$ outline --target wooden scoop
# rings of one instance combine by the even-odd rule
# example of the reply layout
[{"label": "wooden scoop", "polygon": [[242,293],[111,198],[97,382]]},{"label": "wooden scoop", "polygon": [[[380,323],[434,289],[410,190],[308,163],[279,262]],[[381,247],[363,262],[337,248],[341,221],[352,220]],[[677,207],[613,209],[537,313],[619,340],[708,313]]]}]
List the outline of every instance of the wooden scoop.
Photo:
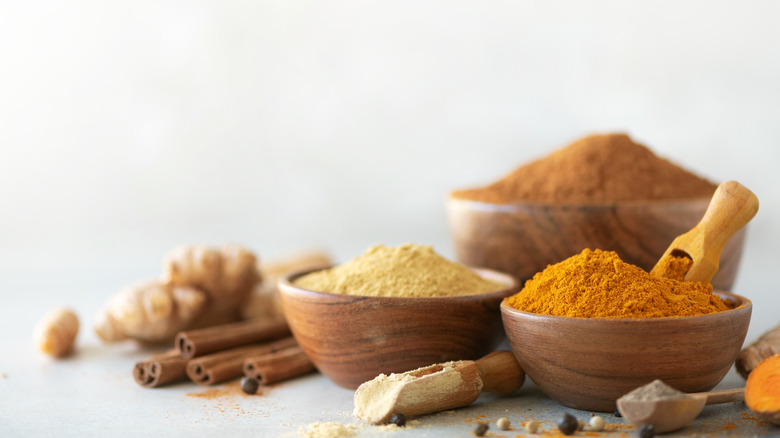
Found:
[{"label": "wooden scoop", "polygon": [[697,281],[708,284],[718,270],[720,255],[724,246],[734,233],[744,226],[755,216],[759,205],[757,197],[749,190],[735,181],[727,181],[718,186],[704,215],[699,223],[691,230],[675,238],[651,272],[655,276],[664,276],[662,261],[669,255],[687,257],[693,260],[693,264],[684,279],[688,281]]},{"label": "wooden scoop", "polygon": [[654,426],[655,432],[662,433],[676,430],[690,423],[702,410],[705,405],[719,404],[740,401],[744,401],[744,388],[709,392],[685,394],[677,398],[666,398],[651,400],[628,400],[624,397],[617,400],[617,406],[619,411],[624,418],[635,426],[649,424]]},{"label": "wooden scoop", "polygon": [[506,394],[516,391],[524,381],[525,375],[511,351],[500,350],[489,354],[476,361],[465,360],[436,364],[399,374],[381,375],[370,381],[364,383],[356,390],[354,398],[354,415],[373,424],[387,423],[395,413],[403,414],[407,418],[470,405],[474,402],[482,391],[500,394]]}]

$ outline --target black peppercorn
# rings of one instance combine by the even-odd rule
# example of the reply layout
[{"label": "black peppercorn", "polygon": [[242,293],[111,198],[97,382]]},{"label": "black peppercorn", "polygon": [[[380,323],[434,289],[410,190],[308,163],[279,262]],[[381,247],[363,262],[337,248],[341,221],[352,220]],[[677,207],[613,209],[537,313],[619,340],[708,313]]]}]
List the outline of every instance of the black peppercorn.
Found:
[{"label": "black peppercorn", "polygon": [[579,426],[579,422],[575,417],[568,413],[564,413],[561,421],[559,422],[558,427],[561,433],[565,435],[571,435],[578,430]]},{"label": "black peppercorn", "polygon": [[244,393],[249,394],[255,394],[259,388],[259,384],[257,380],[251,377],[244,377],[241,381],[241,389]]},{"label": "black peppercorn", "polygon": [[479,423],[481,424],[478,424],[474,431],[474,435],[481,437],[485,435],[486,434],[489,427],[488,425],[484,423]]},{"label": "black peppercorn", "polygon": [[404,427],[406,423],[406,419],[404,415],[400,413],[395,413],[391,418],[390,422],[400,427]]},{"label": "black peppercorn", "polygon": [[614,413],[615,416],[620,418],[621,416],[622,418],[622,415],[618,409],[616,409]]},{"label": "black peppercorn", "polygon": [[638,434],[639,438],[652,438],[656,435],[654,426],[649,424],[645,424],[639,429]]}]

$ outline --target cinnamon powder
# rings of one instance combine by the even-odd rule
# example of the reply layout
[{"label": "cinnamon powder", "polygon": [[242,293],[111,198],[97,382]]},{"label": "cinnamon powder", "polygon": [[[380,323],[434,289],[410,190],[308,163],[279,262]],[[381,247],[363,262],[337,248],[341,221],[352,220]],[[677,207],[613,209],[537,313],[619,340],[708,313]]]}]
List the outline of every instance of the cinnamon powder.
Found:
[{"label": "cinnamon powder", "polygon": [[540,202],[606,203],[619,201],[700,198],[710,198],[715,191],[716,185],[656,155],[648,148],[633,141],[627,134],[606,134],[585,137],[536,161],[523,165],[499,181],[482,188],[456,191],[452,194],[455,198],[500,204],[529,201]]}]

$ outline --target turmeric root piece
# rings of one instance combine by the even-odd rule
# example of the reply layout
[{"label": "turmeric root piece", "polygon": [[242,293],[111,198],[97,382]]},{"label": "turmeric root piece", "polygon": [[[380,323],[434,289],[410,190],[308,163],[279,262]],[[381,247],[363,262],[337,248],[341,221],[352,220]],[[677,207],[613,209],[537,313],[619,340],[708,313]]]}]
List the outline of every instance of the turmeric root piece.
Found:
[{"label": "turmeric root piece", "polygon": [[330,267],[333,263],[328,254],[319,250],[307,250],[282,258],[266,261],[259,266],[263,281],[251,294],[245,305],[240,309],[243,319],[266,318],[271,318],[283,316],[280,298],[278,292],[278,280],[285,275],[294,272]]},{"label": "turmeric root piece", "polygon": [[206,293],[209,302],[208,311],[215,314],[233,314],[239,318],[239,308],[248,298],[257,284],[261,282],[262,278],[257,266],[257,259],[253,253],[241,247],[233,245],[227,245],[218,249],[202,246],[182,246],[175,249],[165,257],[165,272],[163,280],[167,285],[193,287]]},{"label": "turmeric root piece", "polygon": [[780,355],[773,355],[760,362],[752,371],[748,376],[745,391],[745,401],[748,407],[761,419],[772,423],[776,425],[780,425]]},{"label": "turmeric root piece", "polygon": [[56,309],[45,316],[35,327],[33,337],[36,345],[40,351],[56,358],[60,358],[69,354],[73,349],[79,328],[79,321],[77,316],[69,309]]},{"label": "turmeric root piece", "polygon": [[765,359],[776,354],[780,354],[780,324],[761,336],[754,342],[750,345],[742,350],[738,356],[735,364],[737,371],[741,374],[743,378],[748,378],[748,376],[757,365]]},{"label": "turmeric root piece", "polygon": [[104,342],[113,342],[129,339],[133,339],[152,343],[170,340],[180,331],[190,327],[195,320],[203,313],[206,306],[207,298],[205,292],[189,287],[167,286],[156,279],[143,284],[123,289],[110,298],[105,308],[98,316],[95,326],[96,333]]}]

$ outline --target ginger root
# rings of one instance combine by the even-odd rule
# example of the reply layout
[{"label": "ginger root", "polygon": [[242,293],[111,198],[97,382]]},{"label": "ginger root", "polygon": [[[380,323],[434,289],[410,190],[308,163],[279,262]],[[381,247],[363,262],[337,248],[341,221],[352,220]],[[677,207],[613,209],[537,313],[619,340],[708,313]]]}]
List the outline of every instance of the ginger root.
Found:
[{"label": "ginger root", "polygon": [[190,327],[195,319],[203,312],[207,299],[205,293],[194,288],[169,286],[157,280],[153,280],[142,284],[125,288],[111,297],[103,311],[99,315],[95,324],[95,331],[104,342],[112,342],[131,339],[147,342],[158,342],[171,339],[180,331]]},{"label": "ginger root", "polygon": [[182,246],[175,249],[166,256],[164,282],[176,286],[187,286],[196,288],[205,292],[216,311],[236,311],[241,303],[249,296],[253,289],[261,280],[261,275],[257,265],[257,259],[253,253],[243,248],[233,245],[227,245],[219,249],[202,246]]},{"label": "ginger root", "polygon": [[757,365],[765,359],[776,354],[780,354],[780,324],[762,335],[753,343],[741,351],[736,360],[735,366],[737,370],[744,378],[748,378],[748,376]]},{"label": "ginger root", "polygon": [[35,343],[39,350],[47,354],[56,358],[60,358],[69,354],[73,349],[79,328],[79,321],[77,316],[69,309],[56,309],[45,316],[36,326],[34,330],[33,337]]},{"label": "ginger root", "polygon": [[259,266],[263,279],[262,284],[256,288],[242,308],[242,315],[243,319],[270,318],[284,316],[278,291],[278,280],[289,273],[330,267],[333,263],[328,254],[319,250],[308,250],[265,262]]},{"label": "ginger root", "polygon": [[780,425],[780,354],[776,354],[765,359],[758,364],[750,373],[747,379],[745,390],[745,401],[748,407],[757,414],[757,416],[763,420],[770,422],[776,425]]},{"label": "ginger root", "polygon": [[261,275],[257,266],[257,259],[253,253],[239,246],[229,245],[218,249],[201,246],[183,246],[175,249],[165,257],[165,272],[161,279],[124,289],[113,296],[98,316],[94,329],[102,340],[108,342],[120,341],[128,338],[151,343],[169,341],[180,331],[236,321],[241,318],[240,309],[261,281]]}]

